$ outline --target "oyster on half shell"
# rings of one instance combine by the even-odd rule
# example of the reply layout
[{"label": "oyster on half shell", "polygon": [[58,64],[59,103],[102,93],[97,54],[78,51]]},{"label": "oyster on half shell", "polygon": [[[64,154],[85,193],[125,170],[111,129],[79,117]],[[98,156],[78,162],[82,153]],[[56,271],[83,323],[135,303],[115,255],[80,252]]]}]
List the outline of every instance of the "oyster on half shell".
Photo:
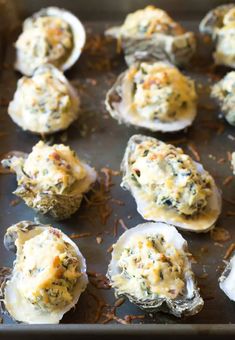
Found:
[{"label": "oyster on half shell", "polygon": [[138,61],[154,61],[158,60],[169,61],[174,64],[179,66],[187,64],[196,50],[196,41],[194,33],[185,31],[183,27],[172,19],[166,12],[153,6],[148,6],[145,8],[137,11],[128,15],[122,26],[110,28],[106,31],[106,35],[116,38],[124,51],[126,63],[130,65]]},{"label": "oyster on half shell", "polygon": [[13,100],[9,103],[8,112],[13,121],[23,129],[38,134],[50,134],[67,128],[71,123],[77,119],[79,112],[79,107],[80,101],[76,91],[63,74],[63,73],[53,66],[54,65],[46,64],[38,67],[31,78],[24,76],[18,81],[17,88]]},{"label": "oyster on half shell", "polygon": [[4,308],[14,320],[21,322],[32,324],[55,324],[59,322],[65,313],[75,306],[78,301],[81,294],[86,288],[88,281],[86,270],[86,262],[77,245],[66,235],[59,230],[48,225],[36,224],[29,221],[22,221],[8,228],[4,238],[4,242],[6,249],[14,252],[16,256],[11,274],[8,274],[1,290]]},{"label": "oyster on half shell", "polygon": [[56,144],[50,147],[41,140],[33,148],[32,152],[25,157],[13,157],[2,161],[3,166],[8,167],[16,173],[18,186],[14,194],[22,198],[28,206],[44,214],[48,214],[57,219],[64,219],[68,218],[77,211],[81,203],[84,194],[89,191],[92,185],[96,180],[96,171],[90,166],[84,162],[80,161],[75,152],[68,147],[62,144]]},{"label": "oyster on half shell", "polygon": [[207,14],[202,20],[200,24],[199,28],[202,33],[211,35],[215,45],[215,51],[213,55],[215,64],[228,66],[234,68],[235,66],[235,48],[234,44],[235,34],[235,4],[227,4],[219,6],[207,13]]},{"label": "oyster on half shell", "polygon": [[182,74],[177,68],[170,64],[165,62],[160,62],[150,63],[142,62],[133,65],[119,76],[113,87],[109,90],[106,96],[106,108],[113,118],[117,119],[119,123],[131,124],[137,127],[142,127],[153,131],[172,132],[181,130],[192,124],[197,112],[197,97],[194,82]]},{"label": "oyster on half shell", "polygon": [[123,296],[127,296],[130,301],[134,303],[147,312],[154,312],[161,311],[169,313],[178,317],[197,314],[203,307],[203,300],[200,296],[191,267],[186,240],[180,234],[174,226],[159,222],[141,224],[128,230],[121,236],[113,247],[112,258],[108,268],[108,277],[117,297]]},{"label": "oyster on half shell", "polygon": [[153,138],[142,135],[134,135],[129,140],[121,166],[123,176],[121,186],[125,189],[130,191],[136,201],[138,211],[145,220],[159,221],[174,225],[179,228],[195,232],[206,232],[213,227],[221,211],[221,195],[211,175],[205,170],[201,164],[192,160],[190,156],[184,154],[182,149],[176,147]]},{"label": "oyster on half shell", "polygon": [[86,34],[83,26],[79,19],[67,10],[54,7],[49,7],[41,10],[25,20],[23,24],[23,31],[16,42],[16,59],[15,68],[23,74],[29,76],[33,74],[34,70],[42,64],[49,63],[64,71],[72,67],[78,59],[85,44]]}]

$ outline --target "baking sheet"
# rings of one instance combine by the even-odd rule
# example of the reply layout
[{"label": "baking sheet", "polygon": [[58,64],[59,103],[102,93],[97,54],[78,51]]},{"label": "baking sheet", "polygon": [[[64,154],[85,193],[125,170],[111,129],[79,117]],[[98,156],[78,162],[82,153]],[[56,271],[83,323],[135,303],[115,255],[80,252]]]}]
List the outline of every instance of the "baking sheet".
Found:
[{"label": "baking sheet", "polygon": [[[44,6],[57,4],[68,9],[72,9],[74,14],[82,18],[87,32],[87,47],[78,62],[66,75],[80,93],[82,104],[82,115],[66,132],[55,135],[51,142],[63,142],[71,146],[81,158],[87,161],[98,169],[107,168],[118,170],[128,140],[134,133],[143,133],[183,147],[191,156],[190,145],[197,150],[205,167],[214,177],[223,194],[223,211],[216,227],[225,228],[232,237],[226,242],[215,242],[209,234],[195,234],[182,232],[196,261],[194,268],[205,304],[203,310],[196,316],[180,319],[160,313],[153,316],[145,315],[142,320],[143,312],[127,301],[117,309],[117,317],[125,321],[125,315],[141,315],[140,319],[133,320],[133,323],[158,324],[224,324],[235,323],[235,304],[230,301],[218,287],[218,278],[223,268],[223,257],[228,247],[235,239],[234,216],[228,216],[229,211],[235,211],[235,206],[227,201],[235,199],[235,178],[227,185],[223,185],[224,180],[232,173],[226,154],[235,150],[235,130],[219,117],[219,109],[209,97],[208,86],[225,74],[227,69],[219,68],[211,73],[210,47],[199,38],[197,55],[185,73],[196,80],[199,97],[198,115],[194,124],[187,132],[168,135],[120,125],[109,116],[104,107],[105,95],[119,73],[126,68],[123,56],[116,53],[116,43],[104,40],[103,33],[105,29],[123,20],[125,14],[138,6],[137,2],[127,1],[124,8],[124,1],[120,2],[120,10],[107,9],[99,14],[96,8],[94,15],[88,13],[83,1],[41,1],[34,2],[22,1],[5,2],[11,9],[0,13],[8,18],[8,29],[4,29],[6,43],[1,45],[1,51],[4,62],[0,75],[0,153],[16,150],[29,152],[34,144],[39,140],[37,136],[24,132],[11,121],[7,114],[7,105],[13,96],[20,74],[14,71],[12,66],[15,58],[13,43],[20,32],[20,24],[25,17]],[[122,201],[124,206],[110,200],[107,205],[113,210],[105,225],[101,223],[99,207],[90,207],[84,202],[79,211],[70,219],[59,223],[34,212],[21,201],[17,205],[16,198],[12,193],[16,186],[15,176],[11,175],[0,175],[0,202],[1,206],[0,217],[0,240],[2,240],[7,227],[23,219],[32,220],[36,217],[42,222],[61,228],[67,235],[89,233],[90,236],[75,240],[86,258],[89,272],[105,274],[111,255],[107,251],[117,238],[113,236],[115,221],[121,218],[129,229],[144,221],[136,211],[136,205],[131,195],[120,188],[121,176],[114,176],[110,196],[115,200]],[[90,284],[87,291],[83,294],[75,310],[70,311],[62,320],[62,324],[84,324],[104,321],[111,307],[104,308],[105,315],[96,321],[98,301],[103,301],[106,305],[114,306],[115,300],[112,289],[100,289]],[[199,21],[203,14],[195,11],[185,19],[185,11],[181,12],[173,9],[169,12],[176,18],[184,18],[180,21],[186,28],[197,32]],[[0,266],[11,266],[14,256],[9,253],[0,245]],[[172,8],[173,0],[162,4],[163,9]],[[5,325],[13,322],[8,317],[3,316]],[[97,237],[102,237],[102,244],[97,244]],[[119,225],[118,236],[123,230]],[[102,1],[98,4],[102,9]],[[139,7],[145,6],[143,1]],[[91,5],[88,12],[92,13]],[[94,277],[90,279],[94,284]],[[105,178],[102,172],[100,177]],[[109,323],[118,323],[114,320]],[[108,3],[103,0],[103,5]],[[195,20],[196,12],[198,16]]]}]

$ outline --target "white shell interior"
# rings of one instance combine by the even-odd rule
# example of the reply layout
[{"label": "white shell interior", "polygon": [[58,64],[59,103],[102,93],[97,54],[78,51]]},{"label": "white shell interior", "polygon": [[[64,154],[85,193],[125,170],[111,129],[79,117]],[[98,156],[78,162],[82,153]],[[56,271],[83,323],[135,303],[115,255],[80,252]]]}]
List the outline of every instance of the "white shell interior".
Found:
[{"label": "white shell interior", "polygon": [[227,272],[228,270],[228,274],[223,274],[220,278],[220,284],[219,282],[220,287],[228,297],[230,300],[235,301],[235,253],[228,264],[228,268],[225,271]]}]

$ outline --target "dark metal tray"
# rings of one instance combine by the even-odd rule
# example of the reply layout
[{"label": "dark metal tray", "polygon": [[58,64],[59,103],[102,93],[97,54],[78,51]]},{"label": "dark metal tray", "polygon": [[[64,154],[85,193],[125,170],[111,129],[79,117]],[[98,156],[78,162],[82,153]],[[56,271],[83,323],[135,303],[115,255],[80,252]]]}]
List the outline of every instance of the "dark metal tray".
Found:
[{"label": "dark metal tray", "polygon": [[[149,1],[120,0],[115,2],[106,0],[72,1],[42,1],[17,0],[19,1],[0,1],[0,139],[0,154],[14,150],[28,152],[40,138],[22,131],[12,122],[7,114],[7,106],[13,95],[20,75],[13,70],[14,54],[13,44],[21,29],[22,19],[45,6],[56,5],[70,10],[84,22],[87,33],[87,46],[77,64],[66,74],[70,81],[77,87],[82,99],[82,116],[65,132],[52,137],[54,142],[64,142],[76,150],[81,158],[85,159],[99,170],[105,167],[118,170],[129,137],[135,133],[143,133],[182,146],[187,153],[192,152],[192,144],[196,148],[205,167],[212,173],[223,193],[224,198],[222,214],[216,226],[227,229],[232,238],[225,242],[215,242],[211,237],[210,233],[204,234],[183,233],[196,260],[194,267],[205,303],[203,310],[195,317],[178,319],[161,313],[151,316],[146,315],[142,318],[143,312],[127,301],[116,309],[116,315],[120,319],[111,321],[109,325],[97,325],[105,321],[105,316],[95,321],[100,300],[109,305],[114,306],[115,300],[113,290],[96,288],[98,278],[94,278],[94,272],[105,274],[110,257],[108,250],[118,237],[113,235],[116,219],[122,219],[129,229],[144,220],[137,214],[135,202],[128,192],[124,192],[120,187],[121,176],[112,176],[113,184],[110,195],[114,200],[108,200],[108,207],[113,210],[105,225],[100,218],[100,206],[90,207],[85,201],[78,212],[70,219],[59,223],[43,216],[38,216],[21,201],[16,205],[15,197],[12,193],[16,186],[15,176],[11,175],[0,175],[0,241],[7,227],[21,220],[33,220],[36,216],[42,222],[48,222],[62,229],[67,235],[89,233],[91,236],[75,239],[86,258],[91,281],[87,290],[82,296],[75,310],[68,312],[59,326],[31,326],[15,324],[3,314],[3,323],[0,327],[0,334],[11,334],[17,336],[22,333],[49,335],[57,331],[61,335],[67,333],[80,335],[141,334],[145,333],[159,335],[175,333],[179,335],[188,334],[235,335],[235,304],[228,299],[218,287],[218,278],[223,268],[223,257],[229,245],[235,240],[234,217],[228,212],[235,211],[234,205],[229,200],[235,200],[234,188],[235,182],[234,178],[227,186],[223,184],[226,177],[233,175],[227,158],[228,152],[235,150],[235,130],[219,117],[219,110],[209,96],[209,85],[224,75],[227,70],[222,68],[212,69],[211,48],[199,36],[197,55],[185,72],[197,81],[197,87],[199,98],[198,115],[194,124],[188,131],[169,135],[158,133],[152,134],[147,131],[119,125],[106,112],[104,106],[105,93],[114,81],[117,75],[126,67],[122,55],[116,54],[115,42],[106,41],[103,36],[104,30],[115,23],[122,21],[127,13],[147,5]],[[158,6],[167,10],[187,28],[197,32],[200,19],[211,8],[223,1],[171,1],[151,1]],[[5,250],[1,240],[0,247],[0,266],[11,266],[14,257]],[[116,321],[129,320],[125,315],[141,315],[139,319],[132,320],[135,325],[118,325]],[[97,244],[97,236],[102,238],[102,244]],[[117,236],[123,231],[119,225]],[[105,307],[104,311],[109,311],[111,307]],[[104,173],[100,173],[101,178],[105,178]],[[120,205],[119,201],[123,201],[125,205]]]}]

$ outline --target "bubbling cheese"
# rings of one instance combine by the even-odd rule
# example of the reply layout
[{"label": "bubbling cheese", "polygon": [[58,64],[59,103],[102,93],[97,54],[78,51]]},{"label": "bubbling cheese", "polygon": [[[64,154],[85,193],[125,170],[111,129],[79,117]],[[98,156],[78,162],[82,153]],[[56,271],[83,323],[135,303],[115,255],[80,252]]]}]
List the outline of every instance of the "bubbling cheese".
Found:
[{"label": "bubbling cheese", "polygon": [[179,119],[191,106],[195,106],[196,99],[197,97],[193,81],[186,77],[175,67],[169,64],[161,62],[158,62],[151,64],[143,62],[137,68],[134,66],[129,69],[129,74],[133,79],[133,107],[140,117],[150,120],[158,119],[163,122],[170,122]]},{"label": "bubbling cheese", "polygon": [[147,140],[139,144],[134,150],[130,160],[130,171],[131,181],[142,190],[143,194],[158,206],[174,209],[180,214],[190,216],[202,212],[208,204],[208,198],[212,193],[212,180],[210,176],[207,172],[203,173],[199,173],[196,163],[187,155],[183,153],[182,149],[173,146],[159,141],[155,142]]},{"label": "bubbling cheese", "polygon": [[[46,191],[53,192],[57,194],[61,194],[71,190],[73,186],[86,177],[86,170],[74,152],[69,147],[62,144],[57,144],[50,146],[41,141],[34,146],[32,151],[25,161],[23,168],[24,172],[30,179],[31,183],[42,191]],[[19,185],[21,183],[19,178]]]},{"label": "bubbling cheese", "polygon": [[16,43],[16,48],[24,55],[25,61],[31,65],[30,67],[34,69],[40,65],[47,63],[51,63],[59,68],[63,62],[67,58],[73,47],[73,36],[69,24],[61,18],[50,16],[46,16],[44,17],[39,17],[34,20],[29,22],[25,25],[23,33],[19,37]]},{"label": "bubbling cheese", "polygon": [[45,310],[55,310],[65,306],[71,303],[73,299],[73,291],[76,284],[81,275],[79,258],[72,246],[63,240],[62,235],[59,231],[52,228],[46,228],[44,231],[32,238],[25,241],[23,245],[19,245],[20,239],[16,241],[16,246],[21,247],[21,251],[18,256],[14,270],[19,273],[18,291],[21,296],[36,307]]},{"label": "bubbling cheese", "polygon": [[183,28],[177,23],[164,11],[153,6],[147,6],[146,8],[141,10],[137,10],[136,12],[132,13],[127,16],[123,25],[121,28],[122,34],[125,34],[133,36],[137,34],[143,34],[147,36],[151,36],[153,34],[157,33],[161,33],[174,36],[183,34],[185,32]]},{"label": "bubbling cheese", "polygon": [[185,254],[171,244],[167,243],[162,235],[134,235],[129,241],[121,253],[117,263],[120,273],[112,277],[113,286],[117,288],[119,292],[131,295],[140,300],[153,299],[160,297],[175,299],[181,294],[182,294],[185,287],[184,273],[185,261]]}]

